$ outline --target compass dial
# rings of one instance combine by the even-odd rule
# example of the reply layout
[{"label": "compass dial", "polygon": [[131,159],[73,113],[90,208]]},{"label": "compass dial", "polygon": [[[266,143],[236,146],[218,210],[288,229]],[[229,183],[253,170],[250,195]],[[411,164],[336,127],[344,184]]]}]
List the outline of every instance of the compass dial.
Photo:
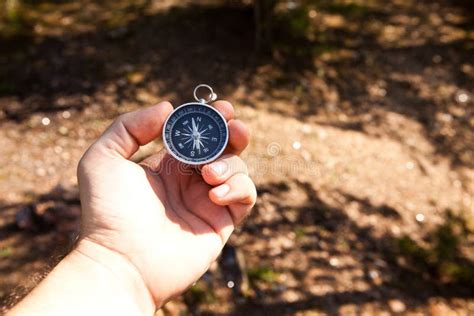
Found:
[{"label": "compass dial", "polygon": [[219,112],[213,108],[205,104],[197,103],[189,103],[176,108],[171,114],[165,123],[165,127],[163,131],[163,137],[165,145],[170,153],[177,159],[188,164],[198,165],[207,163],[217,158],[224,150],[228,141],[228,128],[225,120]]}]

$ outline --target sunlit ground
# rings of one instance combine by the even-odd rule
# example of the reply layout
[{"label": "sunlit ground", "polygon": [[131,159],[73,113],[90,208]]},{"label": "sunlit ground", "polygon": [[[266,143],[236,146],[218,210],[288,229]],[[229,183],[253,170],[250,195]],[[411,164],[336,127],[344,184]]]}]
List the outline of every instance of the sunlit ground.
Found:
[{"label": "sunlit ground", "polygon": [[[75,167],[83,151],[118,114],[168,99],[176,105],[191,99],[193,86],[202,82],[211,84],[219,96],[234,102],[238,117],[248,124],[254,136],[245,156],[259,191],[259,200],[252,215],[232,239],[219,262],[181,298],[168,304],[162,314],[197,313],[273,314],[277,315],[416,313],[443,315],[474,313],[474,204],[473,24],[468,14],[472,8],[467,1],[282,1],[275,7],[268,47],[256,42],[254,9],[249,1],[83,1],[26,1],[12,11],[0,11],[0,302],[5,307],[14,300],[11,293],[25,293],[71,245],[77,232],[79,208]],[[136,155],[137,160],[161,148],[159,139]]]}]

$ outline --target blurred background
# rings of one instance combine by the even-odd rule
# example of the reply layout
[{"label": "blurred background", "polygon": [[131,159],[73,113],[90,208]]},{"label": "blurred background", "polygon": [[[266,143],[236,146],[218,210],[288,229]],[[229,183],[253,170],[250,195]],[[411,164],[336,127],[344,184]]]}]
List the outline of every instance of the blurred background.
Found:
[{"label": "blurred background", "polygon": [[[473,1],[464,0],[316,0],[312,1],[244,0],[197,1],[185,0],[0,0],[0,305],[3,310],[29,290],[70,248],[77,234],[80,209],[74,168],[85,149],[117,115],[167,99],[176,105],[191,100],[193,87],[199,83],[210,83],[220,97],[233,101],[237,117],[247,122],[254,136],[245,155],[260,197],[251,217],[234,235],[217,263],[182,297],[168,303],[158,315],[219,314],[254,315],[379,315],[383,314],[474,315],[474,38]],[[159,140],[142,148],[134,159],[138,160],[161,148]]]}]

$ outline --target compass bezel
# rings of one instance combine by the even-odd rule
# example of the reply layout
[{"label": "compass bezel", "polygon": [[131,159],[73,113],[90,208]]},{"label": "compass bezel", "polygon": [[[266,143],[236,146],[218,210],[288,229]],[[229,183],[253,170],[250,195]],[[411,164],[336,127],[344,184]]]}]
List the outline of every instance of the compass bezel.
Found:
[{"label": "compass bezel", "polygon": [[[205,103],[195,102],[190,102],[181,105],[175,108],[171,114],[167,118],[163,126],[162,136],[164,145],[168,152],[172,156],[179,161],[189,165],[201,165],[206,164],[215,160],[223,153],[228,144],[229,136],[229,132],[227,122],[221,113],[213,107]],[[219,118],[223,121],[225,128],[225,137],[224,144],[221,149],[219,149],[218,153],[203,161],[196,161],[185,159],[177,155],[168,143],[167,138],[167,130],[166,128],[168,124],[170,119],[177,110],[188,106],[203,106],[208,108],[216,113]],[[171,141],[171,135],[170,137],[170,142]]]}]

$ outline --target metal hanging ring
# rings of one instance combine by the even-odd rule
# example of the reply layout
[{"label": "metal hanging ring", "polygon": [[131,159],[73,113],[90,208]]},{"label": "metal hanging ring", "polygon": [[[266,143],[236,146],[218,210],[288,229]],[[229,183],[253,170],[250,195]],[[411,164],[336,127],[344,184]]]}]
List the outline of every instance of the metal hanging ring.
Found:
[{"label": "metal hanging ring", "polygon": [[[196,86],[193,93],[194,97],[198,102],[203,103],[209,103],[214,101],[217,99],[217,95],[214,93],[213,88],[206,84],[200,84]],[[207,99],[201,98],[200,99],[197,95],[198,90],[202,88],[205,88],[210,91]]]}]

